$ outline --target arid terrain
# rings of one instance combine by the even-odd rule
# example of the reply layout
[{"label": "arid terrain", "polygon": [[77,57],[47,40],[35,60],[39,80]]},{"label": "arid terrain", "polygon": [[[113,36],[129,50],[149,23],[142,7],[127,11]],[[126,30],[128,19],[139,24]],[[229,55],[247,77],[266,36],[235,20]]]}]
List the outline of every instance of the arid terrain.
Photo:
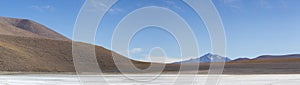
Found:
[{"label": "arid terrain", "polygon": [[[299,74],[300,72],[300,58],[274,58],[272,59],[256,59],[248,60],[234,61],[226,63],[225,69],[224,72],[226,74]],[[288,56],[290,55],[285,55]],[[298,57],[300,57],[299,55]]]},{"label": "arid terrain", "polygon": [[[19,72],[75,72],[72,54],[72,42],[71,40],[58,33],[53,31],[48,28],[33,21],[26,19],[21,19],[0,17],[0,48],[0,71]],[[117,68],[114,63],[113,56],[114,53],[114,57],[121,60],[117,63],[122,63],[122,65],[127,66],[129,62],[121,62],[127,60],[132,61],[133,64],[139,68],[143,69],[148,67],[151,63],[142,62],[129,59],[123,56],[102,47],[84,43],[78,42],[73,42],[73,44],[80,47],[80,53],[88,53],[85,47],[95,46],[95,51],[97,60],[101,69],[105,72],[118,72]],[[159,65],[164,65],[162,64],[156,64]]]},{"label": "arid terrain", "polygon": [[[7,72],[75,72],[72,54],[72,41],[60,34],[48,28],[33,21],[25,19],[20,19],[0,17],[0,71]],[[293,55],[294,57],[278,57],[274,58],[271,56],[259,57],[255,59],[240,59],[227,62],[223,73],[228,74],[300,74],[300,60],[299,55]],[[111,73],[117,73],[119,72],[117,68],[114,63],[113,57],[121,59],[121,61],[115,63],[121,63],[124,67],[128,66],[128,62],[122,62],[122,60],[129,60],[133,62],[133,64],[139,68],[144,69],[148,67],[150,63],[132,60],[102,47],[84,43],[74,42],[73,44],[77,45],[80,47],[82,47],[81,52],[87,52],[84,47],[91,46],[95,46],[95,51],[97,60],[100,67],[104,72]],[[199,64],[199,73],[206,73],[209,68],[209,63],[208,63],[186,64],[185,67],[192,67]],[[170,73],[176,73],[180,67],[180,64],[167,64],[163,72]],[[154,72],[157,70],[149,70],[149,72]],[[153,65],[165,65],[157,63]],[[187,73],[192,70],[186,69]],[[113,53],[116,56],[112,56]]]}]

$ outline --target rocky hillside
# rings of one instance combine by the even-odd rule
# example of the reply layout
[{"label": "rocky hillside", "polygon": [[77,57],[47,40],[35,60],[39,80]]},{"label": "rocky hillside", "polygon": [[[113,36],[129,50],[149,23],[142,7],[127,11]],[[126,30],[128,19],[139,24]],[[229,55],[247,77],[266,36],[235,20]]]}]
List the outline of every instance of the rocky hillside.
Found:
[{"label": "rocky hillside", "polygon": [[[60,34],[42,25],[30,20],[24,19],[20,19],[0,17],[0,71],[10,71],[33,72],[74,72],[75,70],[73,61],[72,50],[72,41]],[[131,60],[127,58],[102,47],[84,43],[75,42],[73,43],[80,47],[81,53],[89,54],[85,47],[90,46],[95,46],[95,50],[97,60],[102,70],[106,72],[114,72],[118,71],[114,63],[113,57],[118,58],[125,61],[126,60],[132,61],[137,67],[141,68],[145,68],[150,64],[148,63]],[[128,65],[128,62],[118,62],[124,65]],[[112,56],[113,53],[116,56]]]},{"label": "rocky hillside", "polygon": [[69,40],[69,39],[62,35],[50,29],[45,26],[31,20],[26,19],[8,18],[4,17],[0,17],[0,34],[3,35],[21,36],[27,37],[44,38],[58,40]]}]

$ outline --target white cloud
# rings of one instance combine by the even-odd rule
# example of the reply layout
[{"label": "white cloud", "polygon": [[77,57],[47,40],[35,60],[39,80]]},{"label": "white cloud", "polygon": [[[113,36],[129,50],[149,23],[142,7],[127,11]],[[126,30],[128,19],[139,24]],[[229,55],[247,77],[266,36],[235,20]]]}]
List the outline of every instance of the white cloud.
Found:
[{"label": "white cloud", "polygon": [[147,56],[145,60],[142,60],[148,62],[162,63],[171,63],[176,62],[182,60],[179,58],[171,58],[164,56]]},{"label": "white cloud", "polygon": [[103,11],[101,12],[109,10],[107,11],[110,12],[115,13],[115,14],[123,11],[123,8],[119,8],[115,7],[113,8],[109,8],[112,6],[109,6],[109,3],[112,3],[112,1],[108,1],[96,0],[92,0],[90,1],[91,5],[91,6],[88,7],[89,11],[95,11],[96,12]]},{"label": "white cloud", "polygon": [[178,5],[172,0],[163,0],[168,6],[168,8],[174,7],[176,9],[182,12],[184,12],[183,8],[179,5]]},{"label": "white cloud", "polygon": [[94,8],[100,8],[101,11],[105,11],[103,10],[108,9],[109,6],[103,2],[102,1],[92,0],[91,1],[93,9]]},{"label": "white cloud", "polygon": [[[249,3],[249,4],[254,5],[250,7],[257,6],[260,8],[283,8],[287,6],[286,1],[284,0],[257,0],[259,1],[254,1],[254,3]],[[241,11],[243,7],[247,7],[247,5],[244,5],[249,2],[245,2],[248,0],[219,0],[222,1],[225,6],[229,7],[233,10]]]},{"label": "white cloud", "polygon": [[260,0],[260,4],[259,2],[261,8],[268,8],[266,9],[271,8],[285,8],[287,5],[285,1],[286,0]]},{"label": "white cloud", "polygon": [[241,0],[223,0],[224,5],[236,10],[240,10],[241,8],[242,3]]},{"label": "white cloud", "polygon": [[29,8],[31,8],[35,10],[43,12],[46,11],[50,11],[50,12],[55,10],[55,7],[51,5],[33,5]]},{"label": "white cloud", "polygon": [[107,11],[105,10],[109,9],[110,5],[109,7],[109,3],[112,3],[110,1],[106,2],[108,1],[98,0],[89,0],[89,2],[88,0],[86,4],[89,4],[85,6],[87,7],[84,9],[91,12],[93,12],[97,13]]},{"label": "white cloud", "polygon": [[141,49],[143,48],[134,48],[129,51],[129,52],[134,54],[137,53],[144,51]]},{"label": "white cloud", "polygon": [[119,8],[115,8],[117,7],[109,9],[109,12],[116,14],[124,11],[123,9]]},{"label": "white cloud", "polygon": [[160,56],[150,56],[146,57],[146,60],[144,61],[148,62],[152,62],[163,63],[171,63],[178,62],[191,59],[194,58],[198,58],[196,57],[190,57],[176,58],[172,57]]}]

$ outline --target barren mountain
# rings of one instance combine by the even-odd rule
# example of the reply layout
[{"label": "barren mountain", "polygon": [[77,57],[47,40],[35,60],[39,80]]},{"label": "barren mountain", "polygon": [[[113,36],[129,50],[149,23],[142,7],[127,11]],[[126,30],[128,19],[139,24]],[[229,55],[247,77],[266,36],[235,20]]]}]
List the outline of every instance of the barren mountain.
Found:
[{"label": "barren mountain", "polygon": [[[72,44],[80,47],[79,52],[87,55],[79,56],[82,57],[89,56],[89,52],[93,51],[95,52],[97,61],[100,68],[105,72],[119,72],[115,64],[116,63],[120,63],[123,67],[127,68],[130,62],[126,61],[130,61],[137,67],[143,69],[147,68],[150,64],[150,63],[132,60],[126,57],[109,50],[102,47],[84,43],[77,42],[73,42],[65,37],[49,29],[48,28],[33,21],[25,19],[20,19],[8,18],[0,17],[0,71],[19,72],[75,72],[72,53]],[[241,59],[228,62],[227,61],[224,69],[224,73],[233,74],[246,74],[269,73],[300,73],[300,55],[293,55],[273,56],[267,55],[269,56],[261,56],[257,58],[251,59]],[[199,74],[200,73],[207,73],[211,63],[220,63],[218,62],[208,62],[204,63],[183,63],[184,71],[189,72],[194,72],[200,70]],[[180,64],[167,64],[163,71],[168,72],[177,72],[180,68]],[[95,46],[95,50],[86,50],[85,47]],[[196,65],[200,65],[198,70],[188,68]],[[160,66],[165,64],[156,63],[151,65]],[[154,72],[160,70],[148,70],[145,72]],[[113,58],[118,58],[120,61],[114,62]],[[133,72],[132,69],[128,69],[129,72]]]},{"label": "barren mountain", "polygon": [[300,58],[300,54],[292,54],[288,55],[263,55],[253,59],[254,60],[265,60],[274,59],[278,59],[291,58]]},{"label": "barren mountain", "polygon": [[[11,71],[34,72],[73,72],[75,71],[73,62],[72,51],[72,42],[70,41],[66,41],[46,39],[37,38],[25,37],[6,35],[0,35],[0,71]],[[120,58],[118,59],[124,60],[126,59],[131,61],[138,67],[142,68],[146,68],[149,64],[150,63],[147,63],[131,60],[123,56],[117,54],[111,51],[99,46],[95,46],[95,52],[97,57],[96,57],[99,64],[99,65],[104,72],[116,72],[118,71],[114,63],[113,57],[112,54],[115,54],[114,58]],[[83,43],[74,43],[83,49],[79,52],[83,53],[87,53],[87,51],[84,47],[90,46],[94,46],[94,45],[87,44]],[[122,65],[126,65],[129,63],[127,62],[120,62],[124,64]]]},{"label": "barren mountain", "polygon": [[[60,34],[42,25],[30,20],[25,19],[21,19],[0,17],[0,71],[17,71],[40,72],[75,72],[73,61],[72,52],[72,41]],[[114,63],[112,54],[115,53],[102,47],[83,43],[76,42],[75,44],[83,48],[79,50],[83,53],[88,53],[84,47],[91,46],[95,46],[95,51],[99,65],[103,70],[108,71],[117,71],[116,66],[112,63]],[[140,67],[145,66],[146,63],[131,60],[138,65],[139,63],[144,64],[139,66]],[[116,54],[119,56],[113,56],[121,59],[125,59],[130,60],[123,56]]]},{"label": "barren mountain", "polygon": [[298,54],[293,54],[291,55],[265,55],[259,56],[255,58],[251,59],[237,59],[227,63],[226,64],[225,68],[224,73],[237,74],[299,74],[300,72],[300,55]]},{"label": "barren mountain", "polygon": [[[33,21],[25,19],[21,19],[9,18],[0,17],[0,71],[11,71],[16,72],[14,71],[29,72],[75,72],[72,53],[72,44],[76,45],[76,46],[80,47],[79,52],[87,55],[81,56],[82,57],[89,56],[91,51],[94,51],[96,54],[97,61],[101,69],[105,72],[117,72],[119,71],[115,65],[114,58],[118,58],[120,63],[124,66],[128,66],[130,62],[124,62],[126,61],[130,61],[137,67],[143,69],[147,68],[151,64],[149,63],[132,60],[102,47],[89,44],[85,43],[77,42],[73,42],[62,35],[48,28]],[[95,46],[95,50],[87,50],[86,47],[90,47]],[[166,70],[172,70],[171,68]],[[158,65],[163,65],[162,63]]]},{"label": "barren mountain", "polygon": [[8,18],[4,17],[0,17],[0,34],[3,35],[23,36],[26,37],[44,38],[58,40],[69,40],[69,39],[58,33],[48,28],[47,27],[37,23],[31,20],[26,19]]}]

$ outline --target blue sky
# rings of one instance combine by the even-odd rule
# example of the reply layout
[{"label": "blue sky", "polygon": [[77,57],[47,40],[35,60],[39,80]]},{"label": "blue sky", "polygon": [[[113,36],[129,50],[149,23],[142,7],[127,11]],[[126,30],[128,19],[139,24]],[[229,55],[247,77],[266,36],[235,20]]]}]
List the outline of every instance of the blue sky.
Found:
[{"label": "blue sky", "polygon": [[[287,54],[300,53],[300,40],[299,36],[300,28],[300,11],[299,0],[213,0],[214,3],[218,10],[223,21],[227,40],[227,56],[231,58],[246,57],[252,58],[264,54]],[[79,11],[85,0],[2,0],[0,4],[0,16],[32,19],[72,39],[72,33],[74,24]],[[210,52],[210,41],[208,33],[200,18],[196,14],[188,5],[179,0],[129,0],[121,0],[120,2],[113,6],[109,12],[104,17],[97,32],[96,44],[109,48],[112,34],[119,21],[127,14],[141,7],[150,6],[156,6],[168,8],[175,12],[187,21],[187,22],[195,33],[199,46],[201,55]],[[174,60],[180,57],[179,48],[173,36],[167,32],[156,27],[149,27],[137,33],[133,38],[129,51],[131,54],[130,58],[142,60],[148,59],[145,57],[153,47],[160,47],[164,49],[167,56]]]}]

